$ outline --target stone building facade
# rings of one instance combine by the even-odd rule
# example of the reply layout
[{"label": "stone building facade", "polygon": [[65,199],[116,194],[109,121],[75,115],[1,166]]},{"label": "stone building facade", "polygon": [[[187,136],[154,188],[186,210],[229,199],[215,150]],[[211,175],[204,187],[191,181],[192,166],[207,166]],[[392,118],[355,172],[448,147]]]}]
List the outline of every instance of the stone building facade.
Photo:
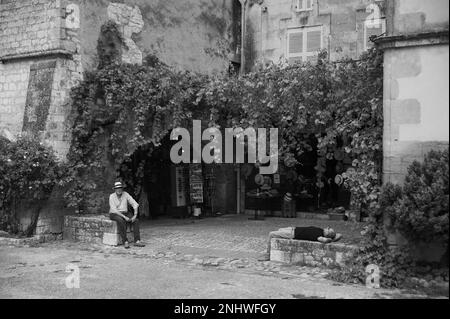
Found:
[{"label": "stone building facade", "polygon": [[148,1],[140,0],[116,2],[112,1],[46,0],[0,0],[0,132],[8,136],[14,136],[22,132],[30,132],[41,135],[46,142],[54,147],[60,157],[64,158],[68,150],[70,138],[66,118],[69,110],[68,97],[69,90],[82,76],[82,71],[96,68],[98,64],[97,47],[101,26],[110,20],[119,25],[125,43],[122,53],[122,61],[130,63],[141,63],[143,56],[153,53],[165,63],[180,69],[196,71],[202,73],[215,73],[228,71],[230,60],[230,52],[234,52],[233,5],[231,1],[224,0],[204,1],[191,0],[187,1]]},{"label": "stone building facade", "polygon": [[[448,146],[448,0],[183,0],[112,0],[92,1],[70,0],[0,0],[0,134],[12,139],[22,132],[40,136],[43,141],[54,148],[62,160],[67,154],[71,138],[69,118],[70,108],[69,90],[83,77],[83,71],[95,68],[98,64],[97,48],[101,27],[111,19],[118,25],[125,44],[121,49],[123,62],[141,63],[144,56],[151,53],[167,64],[177,68],[209,74],[228,72],[231,64],[243,72],[251,70],[259,63],[286,61],[290,63],[314,60],[320,49],[326,49],[333,61],[347,57],[355,59],[372,45],[369,37],[384,35],[377,40],[385,52],[385,88],[384,181],[401,182],[408,164],[415,159],[421,159],[428,149]],[[40,217],[38,232],[60,233],[64,211],[61,200],[55,195]],[[221,168],[218,183],[222,214],[232,209],[226,199],[236,196],[236,175],[227,168]]]},{"label": "stone building facade", "polygon": [[[123,62],[140,64],[147,54],[154,54],[163,62],[175,68],[209,74],[228,72],[240,37],[240,30],[236,29],[235,18],[240,22],[240,14],[237,10],[240,1],[218,0],[188,0],[184,1],[170,0],[83,1],[79,0],[0,0],[0,134],[12,140],[23,133],[39,136],[45,144],[52,146],[61,160],[65,159],[70,146],[70,90],[83,76],[83,70],[92,70],[98,66],[98,45],[102,26],[111,20],[117,24],[122,37],[121,58]],[[54,194],[39,218],[37,233],[61,233],[65,211],[61,194]],[[30,220],[30,215],[25,208],[20,217],[24,228]]]},{"label": "stone building facade", "polygon": [[384,51],[384,161],[383,167],[384,175],[384,182],[402,183],[408,167],[415,159],[421,161],[426,153],[432,149],[448,148],[449,136],[449,31],[449,2],[445,0],[431,0],[427,1],[413,0],[387,0],[387,34],[376,41]]},{"label": "stone building facade", "polygon": [[314,60],[319,50],[324,49],[328,51],[331,60],[337,60],[343,58],[357,58],[374,44],[370,40],[370,36],[385,33],[385,0],[347,0],[343,1],[331,0],[272,0],[256,1],[246,0],[244,8],[245,23],[243,27],[245,31],[244,51],[245,69],[249,70],[259,63],[286,61],[290,63],[298,61],[307,61]]},{"label": "stone building facade", "polygon": [[69,138],[66,128],[66,117],[68,110],[68,94],[70,89],[76,81],[80,79],[81,70],[77,29],[70,25],[66,25],[65,12],[60,1],[2,1],[0,6],[0,130],[4,135],[13,136],[23,132],[38,135],[56,150],[62,158],[67,153]]}]

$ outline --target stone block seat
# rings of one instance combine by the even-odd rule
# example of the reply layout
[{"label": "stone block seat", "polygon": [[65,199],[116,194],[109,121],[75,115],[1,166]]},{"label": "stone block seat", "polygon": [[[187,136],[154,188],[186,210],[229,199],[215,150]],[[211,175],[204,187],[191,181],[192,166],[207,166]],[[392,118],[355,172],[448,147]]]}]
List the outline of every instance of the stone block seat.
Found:
[{"label": "stone block seat", "polygon": [[[117,222],[110,220],[108,216],[102,215],[70,215],[65,217],[63,235],[63,239],[82,242],[94,243],[115,246],[122,244],[118,231]],[[129,239],[132,239],[132,231],[127,227],[127,232]]]},{"label": "stone block seat", "polygon": [[318,242],[273,238],[271,241],[270,260],[290,264],[294,264],[310,266],[340,267],[344,265],[345,260],[352,258],[358,249],[358,246],[352,245],[348,245],[341,243],[335,243],[325,244]]}]

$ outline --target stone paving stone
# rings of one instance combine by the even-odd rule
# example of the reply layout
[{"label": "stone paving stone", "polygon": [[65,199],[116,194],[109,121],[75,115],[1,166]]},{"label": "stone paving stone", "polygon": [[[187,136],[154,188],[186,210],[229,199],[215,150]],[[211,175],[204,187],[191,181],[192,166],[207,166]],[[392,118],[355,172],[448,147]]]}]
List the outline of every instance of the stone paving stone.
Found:
[{"label": "stone paving stone", "polygon": [[[267,237],[268,233],[281,227],[314,225],[320,227],[330,226],[344,234],[344,243],[355,242],[364,224],[360,224],[332,221],[323,221],[298,219],[268,218],[262,222],[249,221],[247,216],[232,215],[198,220],[173,220],[141,221],[141,236],[147,247],[140,248],[133,247],[129,250],[125,250],[122,246],[106,246],[99,243],[85,243],[64,241],[48,244],[79,250],[86,250],[100,252],[107,254],[120,254],[129,255],[135,258],[154,258],[166,263],[176,262],[196,267],[208,268],[212,267],[226,271],[255,272],[275,276],[311,278],[323,278],[327,276],[328,270],[321,267],[315,267],[284,265],[276,262],[256,260],[266,251]],[[81,222],[87,222],[90,220],[82,218]]]}]

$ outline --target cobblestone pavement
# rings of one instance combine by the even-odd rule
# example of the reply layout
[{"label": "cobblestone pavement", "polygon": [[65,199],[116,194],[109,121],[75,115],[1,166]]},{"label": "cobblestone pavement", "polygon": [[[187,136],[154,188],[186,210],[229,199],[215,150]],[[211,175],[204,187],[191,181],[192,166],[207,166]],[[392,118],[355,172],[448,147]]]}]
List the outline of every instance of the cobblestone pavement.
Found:
[{"label": "cobblestone pavement", "polygon": [[[306,272],[297,276],[290,274],[284,274],[280,271],[271,275],[249,270],[246,264],[240,261],[236,263],[228,262],[229,267],[237,267],[233,270],[227,270],[225,264],[216,259],[202,259],[202,265],[195,257],[170,255],[171,253],[150,255],[137,251],[128,253],[100,252],[93,247],[80,249],[63,245],[46,245],[38,247],[22,248],[0,247],[0,298],[197,298],[201,299],[216,298],[279,298],[288,299],[347,298],[388,298],[405,296],[399,292],[368,289],[360,285],[342,285],[318,278],[310,278],[310,273]],[[78,267],[80,276],[80,289],[66,289],[67,265]]]},{"label": "cobblestone pavement", "polygon": [[320,227],[331,226],[344,235],[343,242],[354,243],[358,240],[363,224],[350,222],[277,218],[267,218],[261,221],[249,220],[247,215],[226,215],[219,217],[200,219],[166,219],[141,222],[141,237],[147,246],[143,248],[126,250],[121,246],[117,247],[67,242],[68,241],[50,243],[45,245],[52,247],[98,251],[109,254],[130,254],[137,258],[151,258],[188,264],[203,267],[212,267],[229,270],[238,269],[242,271],[295,276],[303,278],[325,278],[330,270],[319,267],[307,267],[293,266],[267,261],[258,261],[266,249],[268,232],[282,227],[314,225]]},{"label": "cobblestone pavement", "polygon": [[[332,298],[380,298],[405,297],[401,292],[385,290],[371,291],[360,285],[344,285],[325,279],[330,270],[319,267],[303,267],[257,260],[266,249],[268,231],[281,227],[309,225],[324,227],[328,225],[343,233],[348,242],[354,243],[363,225],[344,222],[273,218],[268,218],[264,221],[250,221],[247,216],[224,216],[199,220],[168,220],[146,221],[142,223],[142,239],[147,245],[143,248],[132,247],[129,251],[124,248],[65,241],[58,241],[41,244],[35,248],[0,248],[0,256],[12,256],[3,261],[0,257],[0,266],[3,270],[0,280],[6,284],[4,294],[8,297],[16,294],[9,292],[14,290],[19,296],[25,293],[21,285],[26,285],[25,277],[21,282],[17,277],[23,269],[31,267],[34,276],[44,279],[43,272],[51,271],[44,267],[49,261],[50,268],[58,268],[55,272],[64,265],[53,256],[62,256],[65,263],[88,260],[87,268],[98,268],[97,277],[102,278],[103,264],[113,260],[118,263],[114,268],[127,267],[147,267],[150,272],[161,272],[166,267],[172,267],[175,272],[172,277],[166,273],[160,275],[167,279],[160,283],[165,291],[166,297],[176,297],[182,293],[169,288],[169,281],[177,285],[178,276],[187,271],[201,278],[206,270],[211,278],[210,285],[215,285],[220,278],[232,277],[235,286],[239,280],[260,280],[268,285],[269,290],[263,293],[256,292],[255,288],[242,288],[236,296],[257,297],[297,297],[278,291],[288,282],[293,283],[292,290],[296,290],[294,283],[298,282],[303,287],[297,296],[311,297],[318,296]],[[217,298],[234,296],[223,295],[221,284]],[[142,287],[142,298],[147,296],[147,287]],[[117,297],[127,296],[130,292],[122,291]],[[203,295],[192,293],[191,297],[199,297]],[[33,262],[33,258],[46,261]],[[94,286],[90,288],[95,292],[98,287]],[[110,270],[115,274],[120,271]],[[107,286],[112,284],[106,281]],[[55,297],[65,296],[60,294]]]},{"label": "cobblestone pavement", "polygon": [[201,248],[222,249],[231,251],[242,252],[263,253],[266,247],[268,233],[273,230],[283,227],[294,226],[313,226],[324,227],[329,226],[334,228],[338,232],[343,234],[342,243],[358,244],[361,237],[360,233],[364,225],[363,223],[336,221],[313,220],[278,218],[267,218],[261,221],[248,220],[248,216],[242,215],[227,215],[222,217],[210,218],[198,220],[175,220],[147,221],[143,223],[142,231],[143,239],[148,241],[153,244],[167,244]]}]

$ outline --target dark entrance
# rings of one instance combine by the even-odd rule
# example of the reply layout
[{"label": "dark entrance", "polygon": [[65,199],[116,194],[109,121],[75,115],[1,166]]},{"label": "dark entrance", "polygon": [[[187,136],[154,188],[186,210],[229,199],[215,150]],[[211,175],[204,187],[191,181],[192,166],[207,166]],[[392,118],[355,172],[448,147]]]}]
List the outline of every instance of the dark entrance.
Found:
[{"label": "dark entrance", "polygon": [[129,161],[123,163],[121,169],[121,178],[127,182],[127,190],[139,203],[140,207],[139,212],[141,218],[155,219],[163,216],[181,218],[197,214],[199,208],[202,216],[216,216],[220,214],[236,213],[236,173],[233,164],[173,164],[170,158],[170,150],[177,141],[170,140],[168,133],[163,139],[158,147],[150,144],[139,147],[133,154]]}]

